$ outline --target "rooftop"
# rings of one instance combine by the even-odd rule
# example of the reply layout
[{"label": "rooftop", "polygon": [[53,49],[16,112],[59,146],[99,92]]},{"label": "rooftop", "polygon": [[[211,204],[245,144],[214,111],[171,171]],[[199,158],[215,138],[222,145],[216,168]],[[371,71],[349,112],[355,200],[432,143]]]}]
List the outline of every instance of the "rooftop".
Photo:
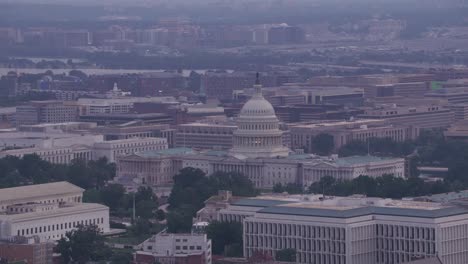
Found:
[{"label": "rooftop", "polygon": [[345,157],[339,158],[335,160],[335,163],[340,166],[345,166],[361,164],[366,164],[375,162],[386,161],[396,158],[380,157],[379,157],[367,155],[368,156],[355,156]]},{"label": "rooftop", "polygon": [[72,206],[68,206],[57,208],[59,209],[45,211],[31,212],[16,214],[0,215],[0,219],[4,220],[17,221],[29,221],[35,218],[48,217],[52,216],[65,215],[72,213],[76,214],[78,211],[82,210],[86,211],[93,210],[102,210],[107,208],[107,206],[99,204],[91,203],[77,203]]},{"label": "rooftop", "polygon": [[308,196],[294,195],[281,195],[277,196],[262,196],[254,198],[248,198],[235,201],[232,205],[237,206],[258,207],[262,208],[257,213],[270,214],[277,214],[307,216],[338,218],[349,218],[374,214],[375,215],[385,215],[428,218],[433,218],[444,217],[463,214],[468,214],[468,209],[452,205],[445,205],[440,203],[397,200],[378,198],[370,198],[361,196],[339,197],[327,197],[324,200],[322,195],[312,195]]},{"label": "rooftop", "polygon": [[52,195],[61,195],[78,192],[84,192],[83,189],[70,183],[66,182],[55,182],[53,183],[42,184],[25,186],[10,188],[0,189],[0,202],[7,201],[26,199],[33,200],[42,197]]},{"label": "rooftop", "polygon": [[359,119],[357,120],[350,121],[344,120],[332,120],[324,122],[315,123],[309,124],[299,124],[291,126],[291,128],[313,128],[332,127],[336,126],[357,125],[363,125],[375,123],[380,123],[383,121],[376,119]]},{"label": "rooftop", "polygon": [[181,147],[183,148],[172,148],[168,149],[151,151],[139,152],[134,154],[144,158],[148,158],[166,156],[174,155],[191,154],[196,153],[190,148],[185,148]]}]

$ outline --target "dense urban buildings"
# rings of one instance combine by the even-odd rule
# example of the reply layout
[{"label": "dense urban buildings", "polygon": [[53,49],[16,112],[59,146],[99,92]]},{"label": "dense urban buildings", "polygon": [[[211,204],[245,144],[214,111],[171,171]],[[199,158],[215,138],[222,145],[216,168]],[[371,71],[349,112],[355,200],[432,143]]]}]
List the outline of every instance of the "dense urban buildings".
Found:
[{"label": "dense urban buildings", "polygon": [[[293,152],[283,144],[283,132],[279,128],[279,123],[272,105],[262,95],[261,87],[257,82],[256,89],[256,94],[243,106],[237,119],[237,126],[232,132],[233,147],[229,151],[218,149],[199,151],[195,151],[189,148],[177,148],[159,151],[144,151],[117,158],[117,181],[130,189],[142,184],[146,184],[157,187],[172,184],[173,176],[181,169],[187,167],[199,168],[207,174],[222,171],[228,172],[232,171],[239,172],[247,176],[257,188],[270,189],[276,184],[296,183],[306,187],[324,176],[332,176],[338,179],[352,179],[362,175],[377,177],[386,174],[392,174],[398,177],[405,177],[404,159],[368,157],[353,157],[341,158],[337,156],[327,157],[321,157],[311,154],[304,154],[299,151]],[[389,132],[397,139],[402,141],[407,137],[406,130],[399,130],[391,127],[383,132]],[[365,135],[370,138],[369,132]]]}]

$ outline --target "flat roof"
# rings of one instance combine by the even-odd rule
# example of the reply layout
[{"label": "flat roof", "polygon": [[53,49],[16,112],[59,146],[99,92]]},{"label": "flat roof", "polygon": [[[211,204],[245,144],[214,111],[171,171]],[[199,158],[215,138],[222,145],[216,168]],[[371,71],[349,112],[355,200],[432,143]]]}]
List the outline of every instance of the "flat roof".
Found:
[{"label": "flat roof", "polygon": [[400,159],[401,158],[381,157],[380,157],[368,155],[366,156],[355,156],[345,157],[339,158],[334,161],[337,165],[343,166],[350,165],[364,164],[376,162],[394,160]]},{"label": "flat roof", "polygon": [[373,123],[380,123],[383,121],[379,119],[359,119],[357,120],[349,121],[343,120],[329,121],[316,123],[310,124],[300,124],[289,126],[292,128],[313,128],[330,127],[344,125],[362,124]]},{"label": "flat roof", "polygon": [[34,200],[34,199],[50,195],[61,195],[78,192],[84,192],[84,189],[81,188],[68,182],[62,181],[64,182],[58,182],[42,184],[32,185],[17,187],[10,188],[0,189],[0,202],[7,201],[26,199]]},{"label": "flat roof", "polygon": [[133,154],[144,158],[158,157],[163,156],[178,155],[187,154],[191,154],[195,153],[193,149],[189,148],[185,148],[181,147],[183,148],[171,148],[162,150],[148,151],[140,152]]},{"label": "flat roof", "polygon": [[6,214],[0,215],[0,219],[3,219],[13,221],[27,221],[31,220],[35,218],[46,217],[50,217],[70,214],[75,212],[78,213],[83,210],[101,210],[108,209],[108,207],[104,205],[100,204],[92,203],[78,203],[71,206],[60,207],[60,208],[54,210],[46,211],[31,212],[15,214]]},{"label": "flat roof", "polygon": [[311,196],[291,196],[277,197],[271,196],[241,199],[230,204],[236,206],[258,207],[261,208],[258,213],[270,214],[291,215],[320,217],[341,218],[349,218],[370,215],[382,215],[427,218],[436,218],[464,214],[468,214],[468,209],[459,206],[430,202],[408,201],[378,198],[356,197],[328,197],[324,200],[319,200],[320,195],[315,195]]}]

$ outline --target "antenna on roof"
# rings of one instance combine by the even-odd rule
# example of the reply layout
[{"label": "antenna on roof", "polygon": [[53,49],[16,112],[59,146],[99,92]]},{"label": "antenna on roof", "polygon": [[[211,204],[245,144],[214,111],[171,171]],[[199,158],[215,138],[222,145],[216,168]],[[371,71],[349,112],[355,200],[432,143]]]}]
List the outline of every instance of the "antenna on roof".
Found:
[{"label": "antenna on roof", "polygon": [[254,88],[255,88],[255,92],[257,95],[257,96],[262,94],[262,85],[260,83],[260,74],[258,71],[256,74],[256,78]]},{"label": "antenna on roof", "polygon": [[260,82],[260,73],[258,72],[257,71],[256,76],[255,85],[261,85]]}]

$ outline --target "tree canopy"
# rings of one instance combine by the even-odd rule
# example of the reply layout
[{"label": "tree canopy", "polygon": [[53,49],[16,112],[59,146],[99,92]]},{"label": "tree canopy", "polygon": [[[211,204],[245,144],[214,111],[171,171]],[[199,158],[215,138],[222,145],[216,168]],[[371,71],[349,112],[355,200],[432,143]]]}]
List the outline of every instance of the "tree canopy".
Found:
[{"label": "tree canopy", "polygon": [[104,237],[100,233],[96,226],[79,226],[77,229],[67,232],[64,238],[60,239],[56,247],[56,252],[61,254],[63,263],[74,263],[83,264],[92,261],[101,261],[108,260],[112,254],[111,250],[105,243]]},{"label": "tree canopy", "polygon": [[225,256],[230,257],[243,257],[243,237],[242,224],[238,222],[222,222],[214,221],[209,224],[206,231],[208,238],[212,239],[212,253],[216,255],[220,255],[224,253]]},{"label": "tree canopy", "polygon": [[312,141],[312,150],[313,152],[323,156],[330,155],[334,148],[334,138],[331,134],[321,133],[313,138]]},{"label": "tree canopy", "polygon": [[85,189],[95,188],[98,189],[104,187],[106,182],[115,176],[115,164],[108,163],[107,159],[103,158],[96,161],[92,161],[74,160],[70,165],[53,164],[43,160],[36,154],[28,154],[21,158],[10,156],[0,159],[0,188],[16,187],[21,185],[38,184],[60,181],[68,181],[76,185]]},{"label": "tree canopy", "polygon": [[207,177],[205,173],[199,169],[189,168],[184,168],[175,176],[173,188],[168,200],[170,213],[167,214],[168,228],[170,232],[186,232],[190,230],[192,223],[192,218],[198,210],[204,207],[204,201],[216,194],[220,190],[231,190],[234,196],[254,196],[259,193],[254,187],[252,182],[246,177],[241,174],[234,172],[217,172]]}]

